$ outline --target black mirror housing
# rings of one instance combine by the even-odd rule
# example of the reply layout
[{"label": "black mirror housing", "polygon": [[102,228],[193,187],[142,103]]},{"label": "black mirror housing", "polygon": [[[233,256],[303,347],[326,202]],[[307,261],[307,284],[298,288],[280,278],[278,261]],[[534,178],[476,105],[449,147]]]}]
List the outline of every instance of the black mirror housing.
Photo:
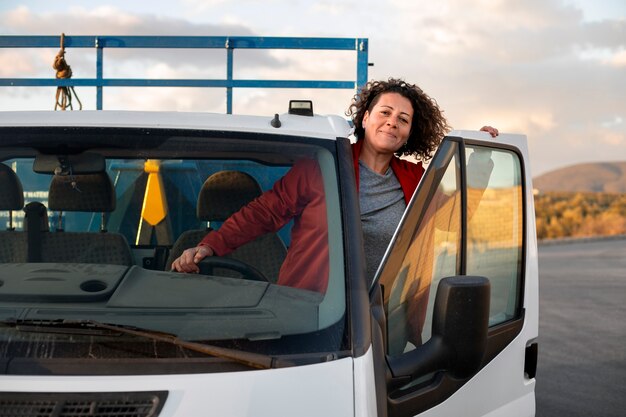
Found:
[{"label": "black mirror housing", "polygon": [[423,345],[398,357],[388,357],[389,367],[394,378],[409,377],[413,378],[439,370],[446,370],[452,377],[460,379],[468,378],[479,370],[486,350],[490,300],[490,284],[488,278],[476,276],[455,276],[442,279],[438,286],[433,314],[432,337]]},{"label": "black mirror housing", "polygon": [[455,276],[441,280],[438,287],[433,315],[433,324],[432,333],[434,337],[441,337],[443,345],[447,350],[447,367],[453,377],[460,378],[469,377],[479,370],[486,350],[490,299],[490,284],[488,278],[475,276]]}]

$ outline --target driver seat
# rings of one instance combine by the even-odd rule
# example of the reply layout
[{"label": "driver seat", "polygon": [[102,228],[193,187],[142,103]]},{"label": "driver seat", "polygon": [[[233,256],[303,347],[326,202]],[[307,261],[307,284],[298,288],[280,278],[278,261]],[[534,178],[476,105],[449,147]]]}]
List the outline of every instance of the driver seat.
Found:
[{"label": "driver seat", "polygon": [[[202,187],[197,200],[197,218],[202,221],[213,222],[223,222],[255,198],[262,194],[262,189],[256,180],[248,174],[240,171],[232,171],[226,170],[217,172],[208,177]],[[268,233],[244,245],[224,257],[232,258],[253,266],[261,272],[271,282],[277,281],[280,268],[286,256],[287,251],[283,242],[276,233]],[[208,227],[206,229],[194,230],[183,232],[173,245],[166,263],[166,270],[170,270],[172,262],[179,257],[184,250],[196,246],[212,228]],[[229,276],[226,270],[221,270],[225,276]]]}]

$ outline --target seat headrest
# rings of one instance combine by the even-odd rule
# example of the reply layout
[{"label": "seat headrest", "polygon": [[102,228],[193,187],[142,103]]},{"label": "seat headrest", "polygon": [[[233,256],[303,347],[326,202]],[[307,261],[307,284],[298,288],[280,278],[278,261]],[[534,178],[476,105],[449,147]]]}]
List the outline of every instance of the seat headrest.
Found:
[{"label": "seat headrest", "polygon": [[37,231],[49,231],[49,226],[47,210],[45,206],[40,202],[34,201],[28,203],[24,208],[25,217],[24,228],[25,231],[30,230],[29,225]]},{"label": "seat headrest", "polygon": [[100,212],[112,212],[115,208],[116,199],[114,189],[111,181],[108,175],[104,171],[103,173],[76,175],[54,175],[51,181],[48,198],[48,206],[50,210],[59,211]]},{"label": "seat headrest", "polygon": [[225,220],[255,198],[262,194],[262,190],[260,186],[253,177],[246,173],[238,171],[220,171],[209,176],[203,185],[198,198],[197,207],[197,218],[204,221],[223,221]]},{"label": "seat headrest", "polygon": [[0,210],[19,210],[23,208],[24,204],[24,197],[22,184],[13,170],[5,164],[0,163]]}]

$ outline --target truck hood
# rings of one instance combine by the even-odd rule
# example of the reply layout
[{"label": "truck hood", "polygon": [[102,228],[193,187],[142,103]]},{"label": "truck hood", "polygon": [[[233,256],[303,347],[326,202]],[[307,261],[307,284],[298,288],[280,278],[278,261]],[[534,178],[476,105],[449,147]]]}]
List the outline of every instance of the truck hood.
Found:
[{"label": "truck hood", "polygon": [[354,415],[353,365],[351,357],[326,363],[288,368],[227,373],[131,376],[4,376],[0,381],[0,391],[6,392],[61,393],[83,393],[159,391],[168,391],[168,397],[158,417],[192,417],[204,415],[249,417],[310,416],[347,416]]}]

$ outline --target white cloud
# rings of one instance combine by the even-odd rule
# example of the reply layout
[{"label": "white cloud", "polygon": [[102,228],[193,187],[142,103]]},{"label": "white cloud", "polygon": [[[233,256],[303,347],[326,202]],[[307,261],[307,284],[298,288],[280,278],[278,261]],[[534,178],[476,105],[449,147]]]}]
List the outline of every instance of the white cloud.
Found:
[{"label": "white cloud", "polygon": [[91,22],[104,20],[110,22],[115,20],[118,29],[128,29],[139,26],[143,24],[141,16],[121,12],[118,8],[108,5],[104,5],[93,8],[75,7],[69,8],[69,16],[75,20],[86,19]]},{"label": "white cloud", "polygon": [[13,50],[0,50],[0,61],[4,64],[0,66],[0,77],[7,78],[12,78],[20,76],[22,74],[32,74],[34,71],[32,61],[24,59],[24,55],[22,52]]},{"label": "white cloud", "polygon": [[626,146],[626,134],[617,132],[607,132],[600,136],[601,142],[615,147],[620,146]]},{"label": "white cloud", "polygon": [[608,64],[617,68],[626,68],[626,49],[615,53],[607,59],[603,61]]},{"label": "white cloud", "polygon": [[526,131],[531,130],[543,133],[552,131],[557,125],[554,119],[554,115],[549,111],[540,112],[538,111],[534,111],[527,115],[527,120],[524,127],[523,126],[522,131]]},{"label": "white cloud", "polygon": [[611,129],[612,128],[617,128],[621,127],[624,123],[624,118],[621,116],[616,116],[614,117],[601,123],[601,126],[605,128]]},{"label": "white cloud", "polygon": [[197,12],[205,11],[213,7],[220,6],[228,2],[228,0],[182,0],[182,3]]},{"label": "white cloud", "polygon": [[177,88],[163,87],[155,88],[137,87],[135,88],[123,88],[104,90],[104,109],[116,110],[175,111],[211,112],[222,113],[226,111],[224,89]]},{"label": "white cloud", "polygon": [[312,11],[323,15],[338,16],[344,16],[349,14],[353,12],[355,7],[361,7],[360,5],[349,2],[335,2],[337,1],[329,2],[321,1],[317,1],[312,4]]},{"label": "white cloud", "polygon": [[92,35],[96,34],[120,36],[125,35],[193,36],[254,35],[249,27],[216,23],[193,23],[179,17],[168,17],[158,14],[158,2],[155,7],[147,12],[139,14],[125,11],[117,7],[109,5],[104,5],[93,8],[77,7],[72,7],[65,11],[35,11],[24,5],[7,11],[0,15],[0,26],[5,32],[20,34],[59,35],[62,31],[67,35]]}]

